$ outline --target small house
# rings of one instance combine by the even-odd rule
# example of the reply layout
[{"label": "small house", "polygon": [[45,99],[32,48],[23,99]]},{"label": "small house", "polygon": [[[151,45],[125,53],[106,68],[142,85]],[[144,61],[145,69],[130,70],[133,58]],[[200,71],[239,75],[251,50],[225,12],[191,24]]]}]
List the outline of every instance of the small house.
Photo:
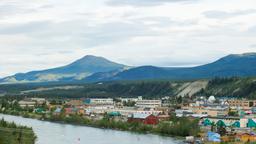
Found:
[{"label": "small house", "polygon": [[65,108],[64,111],[65,109],[65,113],[66,115],[75,114],[79,111],[78,110],[77,108]]},{"label": "small house", "polygon": [[62,110],[59,106],[53,113],[55,115],[60,115],[60,114]]},{"label": "small house", "polygon": [[78,114],[83,115],[85,114],[85,109],[83,108],[78,108]]},{"label": "small house", "polygon": [[79,100],[70,100],[67,104],[67,105],[72,106],[79,106],[83,105],[83,101]]},{"label": "small house", "polygon": [[116,112],[112,111],[114,112],[110,112],[109,111],[108,116],[112,117],[116,117],[121,116],[121,113],[120,112]]},{"label": "small house", "polygon": [[155,125],[159,123],[159,121],[158,117],[152,114],[146,114],[137,113],[133,114],[129,116],[128,117],[128,122],[130,123],[135,122],[151,125]]},{"label": "small house", "polygon": [[239,137],[241,141],[246,143],[247,142],[256,142],[256,135],[254,134],[246,133],[244,133],[237,136]]},{"label": "small house", "polygon": [[37,108],[33,111],[36,113],[45,113],[45,110],[42,108]]}]

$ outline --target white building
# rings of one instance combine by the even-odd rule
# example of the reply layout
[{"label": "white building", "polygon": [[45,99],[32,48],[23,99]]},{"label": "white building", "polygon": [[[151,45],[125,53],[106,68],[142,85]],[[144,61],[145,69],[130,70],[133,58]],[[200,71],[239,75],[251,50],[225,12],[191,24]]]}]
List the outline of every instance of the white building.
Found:
[{"label": "white building", "polygon": [[104,114],[104,113],[109,111],[113,109],[114,109],[114,100],[110,98],[89,98],[91,99],[86,99],[84,102],[84,104],[88,105],[87,109],[86,107],[86,112],[89,113]]},{"label": "white building", "polygon": [[161,100],[139,100],[137,101],[135,106],[141,108],[152,108],[161,107],[162,103]]},{"label": "white building", "polygon": [[114,100],[111,98],[90,98],[92,99],[87,99],[85,100],[85,104],[92,105],[114,105]]},{"label": "white building", "polygon": [[40,106],[40,104],[47,103],[46,99],[44,98],[30,98],[31,101],[36,101],[38,105],[39,104]]},{"label": "white building", "polygon": [[45,103],[47,104],[48,102],[47,103],[46,99],[42,98],[25,98],[25,99],[18,102],[18,103],[20,106],[21,107],[35,107],[37,105],[41,105]]},{"label": "white building", "polygon": [[22,100],[17,103],[21,106],[20,107],[24,108],[25,107],[34,107],[36,105],[36,101],[26,100]]},{"label": "white building", "polygon": [[121,102],[130,102],[128,101],[133,102],[137,102],[138,100],[142,100],[142,97],[140,96],[137,98],[120,98]]}]

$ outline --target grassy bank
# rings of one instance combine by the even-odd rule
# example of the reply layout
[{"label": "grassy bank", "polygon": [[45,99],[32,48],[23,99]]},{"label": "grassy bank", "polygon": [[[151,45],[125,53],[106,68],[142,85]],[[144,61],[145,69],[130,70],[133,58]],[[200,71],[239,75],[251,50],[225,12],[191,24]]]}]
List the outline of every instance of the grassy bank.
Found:
[{"label": "grassy bank", "polygon": [[32,129],[24,126],[18,126],[14,123],[11,123],[7,122],[3,119],[1,120],[0,121],[0,144],[34,144],[36,139],[36,137]]},{"label": "grassy bank", "polygon": [[99,128],[107,129],[111,129],[124,131],[128,131],[142,133],[149,133],[162,135],[169,136],[177,136],[181,137],[190,136],[197,136],[200,130],[198,124],[198,119],[178,118],[174,117],[169,121],[160,122],[158,125],[147,125],[140,123],[131,123],[120,121],[116,121],[114,117],[104,116],[104,118],[99,120],[94,120],[90,119],[87,117],[79,115],[74,115],[66,116],[63,114],[58,115],[46,114],[40,114],[24,112],[10,111],[0,111],[1,113],[13,115],[20,116],[28,118],[32,118],[36,119],[49,121],[54,122],[70,124],[81,125]]}]

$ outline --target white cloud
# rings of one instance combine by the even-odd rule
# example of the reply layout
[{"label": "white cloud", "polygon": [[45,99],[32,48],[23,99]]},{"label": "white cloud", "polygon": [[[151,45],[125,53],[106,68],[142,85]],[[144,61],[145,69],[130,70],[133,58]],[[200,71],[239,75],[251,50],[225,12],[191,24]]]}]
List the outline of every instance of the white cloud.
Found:
[{"label": "white cloud", "polygon": [[204,12],[204,15],[209,18],[221,19],[230,18],[238,16],[248,15],[250,14],[254,14],[256,13],[256,9],[249,9],[245,10],[239,10],[231,12],[221,11],[214,10],[210,11],[208,11]]},{"label": "white cloud", "polygon": [[187,3],[196,2],[199,0],[138,0],[140,1],[136,0],[111,0],[107,1],[107,4],[114,6],[121,6],[125,5],[136,6],[154,6],[163,4],[168,3]]},{"label": "white cloud", "polygon": [[197,65],[211,62],[227,54],[234,53],[255,52],[255,31],[256,23],[255,14],[255,0],[231,0],[227,1],[219,0],[152,0],[96,0],[92,1],[86,0],[78,0],[74,1],[64,0],[47,1],[41,0],[30,0],[26,1],[14,0],[2,0],[0,6],[0,71],[1,77],[20,72],[50,68],[67,64],[87,54],[92,54],[102,56],[118,62],[130,65],[185,66]]}]

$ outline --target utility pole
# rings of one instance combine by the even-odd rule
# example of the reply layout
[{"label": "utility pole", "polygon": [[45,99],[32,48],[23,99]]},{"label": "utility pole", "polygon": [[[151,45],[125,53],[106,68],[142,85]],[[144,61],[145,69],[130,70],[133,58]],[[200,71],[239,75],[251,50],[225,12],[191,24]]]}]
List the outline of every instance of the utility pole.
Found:
[{"label": "utility pole", "polygon": [[22,128],[21,128],[19,133],[19,137],[18,138],[19,144],[22,144]]}]

